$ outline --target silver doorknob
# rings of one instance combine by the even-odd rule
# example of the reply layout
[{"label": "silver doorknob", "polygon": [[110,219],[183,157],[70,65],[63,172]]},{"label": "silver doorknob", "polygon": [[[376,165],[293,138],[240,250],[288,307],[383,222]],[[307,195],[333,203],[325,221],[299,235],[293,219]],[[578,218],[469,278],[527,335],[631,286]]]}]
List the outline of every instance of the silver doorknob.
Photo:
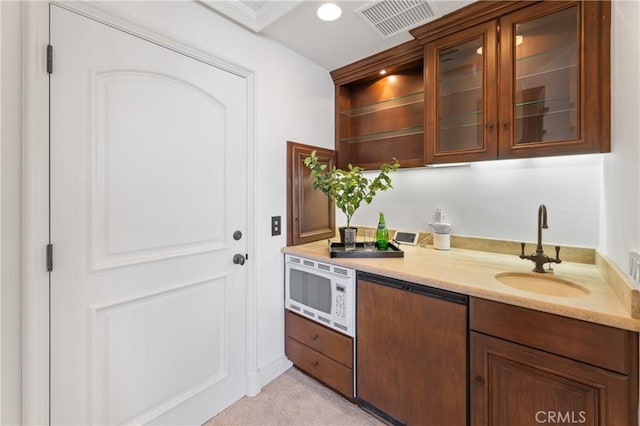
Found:
[{"label": "silver doorknob", "polygon": [[244,265],[245,261],[245,256],[241,254],[238,253],[233,256],[233,263],[235,264]]}]

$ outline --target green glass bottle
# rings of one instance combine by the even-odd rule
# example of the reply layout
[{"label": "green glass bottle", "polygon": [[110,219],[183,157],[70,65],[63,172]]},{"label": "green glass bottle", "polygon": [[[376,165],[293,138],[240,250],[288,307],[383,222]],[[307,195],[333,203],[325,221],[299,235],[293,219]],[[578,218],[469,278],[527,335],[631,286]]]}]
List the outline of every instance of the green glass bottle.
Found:
[{"label": "green glass bottle", "polygon": [[377,245],[379,250],[387,250],[389,241],[389,236],[388,231],[383,213],[381,211],[379,218],[379,222],[377,228],[376,235]]}]

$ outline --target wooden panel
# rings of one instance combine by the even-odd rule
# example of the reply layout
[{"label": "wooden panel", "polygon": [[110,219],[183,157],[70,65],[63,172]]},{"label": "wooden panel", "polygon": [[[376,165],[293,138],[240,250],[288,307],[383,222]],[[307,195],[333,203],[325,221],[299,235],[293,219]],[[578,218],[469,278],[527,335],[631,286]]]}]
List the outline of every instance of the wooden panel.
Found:
[{"label": "wooden panel", "polygon": [[556,354],[626,374],[638,367],[638,333],[528,309],[476,298],[470,298],[470,329],[506,339]]},{"label": "wooden panel", "polygon": [[302,343],[345,365],[350,368],[353,368],[353,339],[300,316],[287,310],[286,309],[285,325],[286,335],[297,340]]},{"label": "wooden panel", "polygon": [[364,280],[357,280],[357,397],[404,424],[466,425],[467,363],[467,317],[466,306],[394,288]]},{"label": "wooden panel", "polygon": [[632,425],[637,417],[633,411],[637,404],[630,405],[626,396],[629,391],[629,378],[626,376],[498,339],[478,333],[471,332],[470,392],[471,402],[471,426],[488,425],[494,426],[529,425],[548,423],[598,425]]},{"label": "wooden panel", "polygon": [[353,63],[332,71],[330,73],[335,85],[341,85],[356,81],[362,81],[371,79],[380,78],[378,73],[381,69],[385,69],[390,73],[406,68],[409,64],[422,63],[422,47],[419,42],[415,40],[411,40]]},{"label": "wooden panel", "polygon": [[336,159],[335,152],[328,149],[320,148],[288,141],[287,146],[287,245],[296,245],[333,237],[335,233],[335,204],[321,191],[314,189],[310,176],[310,171],[304,164],[304,159],[310,155],[315,150],[320,161],[330,169],[334,167]]},{"label": "wooden panel", "polygon": [[[376,169],[383,163],[392,163],[395,157],[400,163],[401,167],[414,167],[424,165],[424,102],[422,98],[424,89],[422,60],[394,71],[394,66],[388,67],[386,76],[382,77],[376,71],[374,79],[366,79],[336,86],[336,149],[338,153],[338,167],[347,168],[350,163],[369,170]],[[408,132],[401,136],[390,136],[390,132]],[[408,96],[412,101],[404,103],[400,99]],[[357,140],[363,137],[367,140]]]},{"label": "wooden panel", "polygon": [[350,398],[353,398],[353,370],[318,352],[290,337],[287,337],[285,344],[286,355],[297,367],[326,384],[335,390]]},{"label": "wooden panel", "polygon": [[350,156],[347,161],[368,170],[377,170],[382,162],[393,163],[393,157],[399,161],[403,168],[410,167],[424,166],[423,151],[423,142],[424,136],[421,132],[420,134],[411,135],[376,141],[350,144]]}]

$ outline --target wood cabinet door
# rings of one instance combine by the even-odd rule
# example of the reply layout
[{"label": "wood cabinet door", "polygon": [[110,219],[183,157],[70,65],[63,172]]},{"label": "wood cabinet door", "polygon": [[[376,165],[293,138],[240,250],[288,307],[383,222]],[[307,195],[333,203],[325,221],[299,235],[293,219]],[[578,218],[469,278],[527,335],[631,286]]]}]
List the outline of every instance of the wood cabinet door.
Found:
[{"label": "wood cabinet door", "polygon": [[[357,397],[362,406],[407,425],[467,425],[467,308],[465,304],[456,303],[440,298],[443,294],[429,296],[393,287],[382,283],[359,279],[357,283],[357,384],[356,389]],[[398,285],[398,281],[386,279],[394,285]]]},{"label": "wood cabinet door", "polygon": [[594,425],[632,425],[634,417],[628,397],[629,387],[629,377],[624,375],[475,332],[471,332],[470,345],[470,370],[471,426],[513,426],[539,425],[548,423]]},{"label": "wood cabinet door", "polygon": [[581,2],[560,1],[539,3],[500,18],[500,95],[499,158],[544,156],[575,153],[604,152],[609,150],[610,115],[609,82],[610,69],[609,54],[609,2],[590,1]]},{"label": "wood cabinet door", "polygon": [[315,150],[320,162],[326,165],[328,170],[334,168],[336,159],[335,151],[288,141],[287,146],[287,245],[297,245],[333,237],[335,233],[335,203],[320,191],[313,188],[313,184],[310,178],[310,169],[304,165],[304,159],[310,155]]},{"label": "wood cabinet door", "polygon": [[425,107],[425,159],[427,164],[459,162],[493,159],[497,158],[497,134],[496,123],[498,110],[497,103],[497,21],[494,20],[431,42],[425,46],[425,78],[426,84]]}]

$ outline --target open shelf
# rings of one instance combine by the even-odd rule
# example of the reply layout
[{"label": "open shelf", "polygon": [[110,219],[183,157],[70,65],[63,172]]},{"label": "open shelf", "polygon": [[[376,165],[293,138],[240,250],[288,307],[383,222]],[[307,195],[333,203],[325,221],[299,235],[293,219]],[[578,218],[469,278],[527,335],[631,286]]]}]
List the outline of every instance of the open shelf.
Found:
[{"label": "open shelf", "polygon": [[400,107],[413,104],[419,103],[424,101],[424,91],[413,93],[403,96],[401,96],[370,104],[346,110],[340,112],[341,115],[353,118],[381,111]]},{"label": "open shelf", "polygon": [[388,131],[362,135],[353,137],[345,138],[341,138],[340,141],[346,143],[354,143],[367,142],[411,135],[420,134],[424,133],[424,126],[418,126],[416,127],[404,128]]}]

